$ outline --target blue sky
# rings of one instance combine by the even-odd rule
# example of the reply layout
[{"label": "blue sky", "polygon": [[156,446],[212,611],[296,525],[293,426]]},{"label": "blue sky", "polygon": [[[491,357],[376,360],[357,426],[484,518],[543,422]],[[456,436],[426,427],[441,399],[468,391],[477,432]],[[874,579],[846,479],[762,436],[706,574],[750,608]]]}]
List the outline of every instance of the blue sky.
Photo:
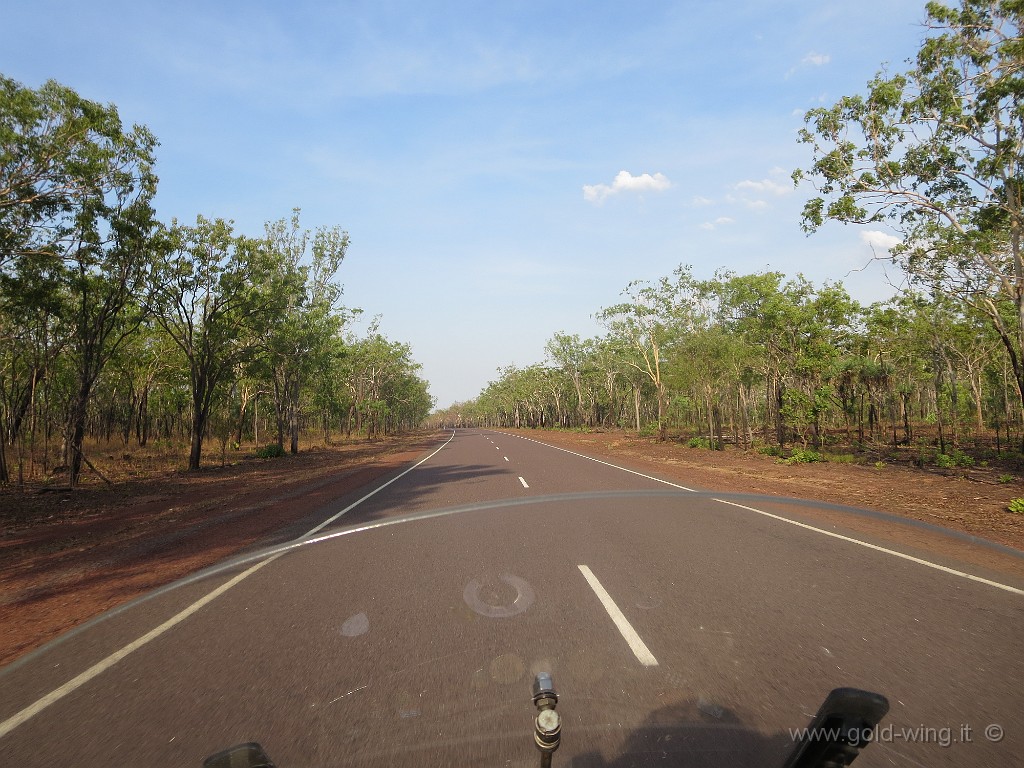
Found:
[{"label": "blue sky", "polygon": [[265,221],[286,217],[299,206],[304,227],[340,225],[353,241],[339,276],[349,305],[380,316],[387,336],[410,344],[440,406],[475,396],[501,365],[539,362],[546,339],[556,331],[596,335],[592,313],[615,302],[628,282],[668,275],[678,264],[690,264],[701,278],[723,267],[742,273],[771,269],[844,283],[855,297],[868,303],[891,294],[888,276],[871,258],[868,241],[884,242],[884,235],[833,225],[808,238],[799,228],[799,212],[809,191],[793,189],[788,174],[810,161],[796,137],[805,110],[860,91],[886,61],[896,70],[915,53],[922,36],[923,1],[885,0],[825,2],[257,2],[0,2],[5,31],[0,72],[32,87],[54,78],[93,100],[116,103],[125,123],[145,123],[158,137],[158,215],[192,222],[197,214],[234,219],[238,230],[259,235]]}]

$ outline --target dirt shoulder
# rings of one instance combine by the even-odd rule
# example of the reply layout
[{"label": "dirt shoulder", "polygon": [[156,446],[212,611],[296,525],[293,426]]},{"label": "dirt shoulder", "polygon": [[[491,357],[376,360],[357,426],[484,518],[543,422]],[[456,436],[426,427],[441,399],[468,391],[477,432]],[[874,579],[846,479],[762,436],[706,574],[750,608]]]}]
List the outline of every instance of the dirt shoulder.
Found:
[{"label": "dirt shoulder", "polygon": [[112,487],[81,488],[73,492],[48,489],[25,492],[10,489],[0,492],[0,663],[5,664],[104,611],[245,550],[279,540],[283,531],[304,532],[296,527],[327,504],[407,464],[438,443],[437,434],[419,434],[372,442],[319,448],[278,459],[247,459],[232,466],[117,483]]},{"label": "dirt shoulder", "polygon": [[567,432],[524,429],[505,431],[600,458],[605,458],[679,482],[695,489],[799,498],[878,511],[939,526],[1024,551],[1024,516],[1006,511],[1008,501],[1024,495],[1024,483],[1019,476],[1009,483],[1000,483],[997,470],[929,470],[888,464],[881,467],[831,463],[784,465],[767,455],[736,450],[717,451],[688,447],[677,441],[662,442],[621,432]]}]

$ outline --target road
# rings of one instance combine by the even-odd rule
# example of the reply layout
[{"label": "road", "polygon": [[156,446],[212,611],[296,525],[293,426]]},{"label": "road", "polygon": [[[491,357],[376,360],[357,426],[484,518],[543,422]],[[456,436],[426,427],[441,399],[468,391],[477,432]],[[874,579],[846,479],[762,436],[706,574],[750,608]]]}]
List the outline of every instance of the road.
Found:
[{"label": "road", "polygon": [[536,765],[529,686],[536,671],[552,671],[560,696],[563,737],[554,765],[598,766],[650,764],[779,765],[793,745],[789,730],[806,724],[830,689],[848,685],[884,693],[892,705],[881,732],[856,765],[1010,765],[1024,756],[1024,580],[816,523],[809,508],[705,492],[498,431],[463,429],[440,436],[437,449],[394,477],[341,500],[310,533],[311,542],[202,576],[98,621],[0,672],[0,761],[10,766],[199,766],[204,756],[237,742],[260,741],[281,768],[312,765]]}]

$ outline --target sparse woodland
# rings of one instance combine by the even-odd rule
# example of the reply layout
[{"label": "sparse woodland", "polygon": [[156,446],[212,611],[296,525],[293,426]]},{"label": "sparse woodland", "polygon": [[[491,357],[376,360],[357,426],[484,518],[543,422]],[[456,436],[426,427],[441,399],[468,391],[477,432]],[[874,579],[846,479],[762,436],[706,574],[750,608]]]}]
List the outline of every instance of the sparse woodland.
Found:
[{"label": "sparse woodland", "polygon": [[90,462],[85,447],[89,441],[144,447],[153,440],[188,444],[188,468],[197,470],[211,441],[222,458],[227,450],[270,442],[263,454],[297,452],[302,434],[369,437],[417,427],[434,405],[408,346],[382,337],[375,322],[363,336],[353,335],[350,320],[360,311],[343,307],[338,273],[350,244],[348,233],[337,227],[303,230],[297,211],[254,234],[236,232],[231,221],[200,216],[192,223],[157,221],[154,210],[156,138],[143,126],[124,127],[114,106],[92,102],[54,81],[34,91],[0,75],[0,484],[57,478],[75,485]]}]

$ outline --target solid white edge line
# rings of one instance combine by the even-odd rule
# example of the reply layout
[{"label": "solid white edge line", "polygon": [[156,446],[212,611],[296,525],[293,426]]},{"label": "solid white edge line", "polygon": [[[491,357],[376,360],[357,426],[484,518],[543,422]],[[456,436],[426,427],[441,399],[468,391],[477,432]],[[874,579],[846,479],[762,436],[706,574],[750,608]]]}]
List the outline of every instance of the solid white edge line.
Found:
[{"label": "solid white edge line", "polygon": [[[249,568],[210,592],[146,634],[111,654],[83,672],[19,712],[0,723],[0,738],[28,720],[52,704],[60,700],[114,665],[122,659],[172,628],[264,566],[274,561],[284,553],[279,553]],[[392,479],[378,487],[309,531],[300,538],[312,535],[433,457],[451,442],[455,435],[455,429],[447,441],[430,454]]]},{"label": "solid white edge line", "polygon": [[[731,505],[829,536],[882,552],[944,572],[1001,589],[1015,594],[1024,595],[1024,590],[1007,585],[934,563],[902,553],[838,534],[777,515],[723,499],[713,499],[721,503]],[[581,454],[519,435],[514,435],[519,438],[571,454],[633,474],[684,490],[694,492],[694,489],[685,487]]]},{"label": "solid white edge line", "polygon": [[521,475],[519,478],[518,478],[524,488],[529,488],[529,486],[525,480]]},{"label": "solid white edge line", "polygon": [[796,526],[887,554],[953,575],[1001,589],[1019,595],[1024,595],[1024,590],[990,580],[906,554],[803,523],[778,515],[730,501],[715,498],[714,501],[743,509]]},{"label": "solid white edge line", "polygon": [[579,564],[578,568],[600,601],[613,622],[624,638],[638,661],[644,666],[657,666],[658,662],[607,592],[587,565]]},{"label": "solid white edge line", "polygon": [[50,705],[60,700],[111,667],[134,651],[140,648],[181,622],[262,567],[276,559],[281,555],[276,555],[260,562],[246,570],[198,600],[146,634],[95,664],[74,678],[9,718],[0,724],[0,738],[28,720]]},{"label": "solid white edge line", "polygon": [[392,479],[378,487],[358,500],[326,520],[303,535],[308,536],[321,530],[351,510],[415,469],[438,453],[451,442],[455,435],[455,430],[453,429],[452,434],[447,441],[430,454]]},{"label": "solid white edge line", "polygon": [[651,476],[586,455],[519,435],[513,435],[528,441],[582,458],[610,467],[673,487],[686,491],[692,492],[696,492],[694,489],[683,486],[655,477]]}]

